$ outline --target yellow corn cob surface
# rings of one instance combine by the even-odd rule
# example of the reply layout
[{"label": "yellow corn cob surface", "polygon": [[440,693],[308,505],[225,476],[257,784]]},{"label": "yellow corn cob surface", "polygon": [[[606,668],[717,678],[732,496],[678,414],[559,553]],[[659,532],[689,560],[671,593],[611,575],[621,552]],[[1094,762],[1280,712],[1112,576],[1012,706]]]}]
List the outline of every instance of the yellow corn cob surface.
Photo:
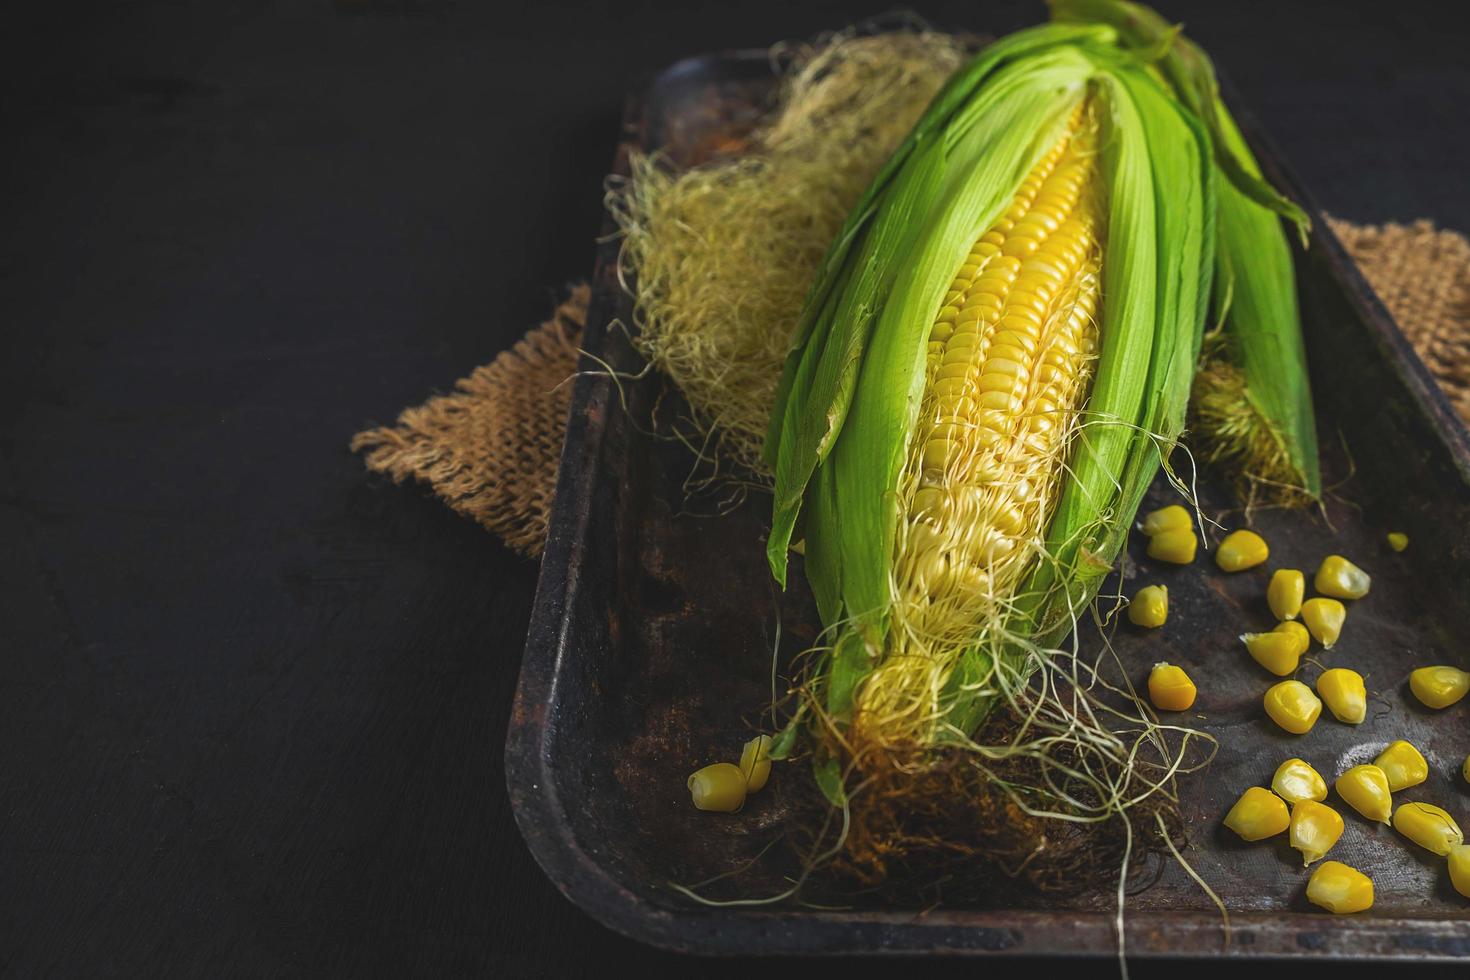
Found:
[{"label": "yellow corn cob surface", "polygon": [[892,581],[899,656],[889,659],[869,680],[859,698],[859,712],[913,708],[916,682],[936,693],[945,678],[932,652],[972,642],[1033,564],[1053,507],[1065,449],[1087,387],[1098,343],[1096,316],[1100,289],[1102,215],[1096,197],[1095,123],[1084,106],[1074,113],[1068,132],[1023,182],[1007,211],[977,241],[955,278],[932,329],[928,348],[926,385],[905,471],[898,487],[903,505]]}]

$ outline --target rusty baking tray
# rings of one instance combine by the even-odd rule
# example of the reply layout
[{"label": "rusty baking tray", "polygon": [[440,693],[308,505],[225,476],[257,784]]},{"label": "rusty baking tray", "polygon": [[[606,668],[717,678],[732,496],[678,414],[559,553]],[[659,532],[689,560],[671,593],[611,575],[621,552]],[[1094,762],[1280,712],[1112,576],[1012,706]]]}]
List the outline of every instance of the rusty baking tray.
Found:
[{"label": "rusty baking tray", "polygon": [[[1112,893],[1047,900],[1003,878],[938,905],[866,895],[840,906],[702,907],[673,889],[753,861],[741,882],[752,895],[778,891],[794,863],[786,848],[763,849],[782,833],[782,793],[763,792],[733,817],[697,813],[687,802],[685,775],[746,738],[771,690],[771,644],[779,615],[786,655],[813,640],[815,618],[802,584],[778,597],[762,559],[769,499],[757,496],[722,517],[688,502],[682,485],[692,458],[677,442],[651,438],[642,426],[666,386],[653,376],[617,387],[587,359],[575,388],[547,546],[506,749],[507,783],[519,826],[543,870],[574,903],[621,933],[658,946],[703,953],[1115,954]],[[1121,629],[1114,639],[1124,662],[1140,672],[1160,658],[1186,665],[1201,687],[1196,723],[1220,738],[1220,751],[1208,770],[1181,782],[1192,863],[1232,908],[1233,937],[1227,948],[1214,906],[1175,864],[1161,860],[1153,882],[1128,898],[1126,947],[1133,956],[1323,957],[1470,961],[1470,907],[1452,891],[1442,861],[1344,809],[1349,828],[1333,854],[1374,878],[1378,901],[1371,912],[1343,920],[1320,914],[1303,898],[1306,876],[1285,841],[1246,846],[1221,829],[1220,818],[1244,786],[1267,783],[1280,760],[1301,754],[1329,778],[1400,736],[1423,748],[1433,768],[1428,783],[1403,797],[1438,802],[1470,823],[1470,791],[1457,772],[1470,746],[1470,701],[1432,715],[1407,694],[1405,678],[1415,664],[1466,661],[1470,627],[1470,440],[1451,408],[1297,182],[1246,117],[1244,123],[1269,177],[1309,208],[1315,222],[1311,245],[1297,264],[1328,482],[1338,481],[1329,519],[1261,512],[1255,523],[1272,545],[1272,566],[1310,569],[1329,551],[1351,555],[1374,574],[1373,592],[1352,608],[1345,634],[1327,662],[1360,669],[1373,693],[1370,718],[1356,728],[1325,719],[1305,738],[1286,736],[1263,717],[1264,674],[1239,649],[1238,631],[1269,626],[1263,570],[1224,578],[1205,560],[1180,570],[1147,569],[1171,588],[1170,628],[1145,638]],[[769,103],[774,76],[764,51],[695,58],[672,67],[628,107],[616,168],[624,173],[630,150],[661,147],[675,164],[688,164],[739,140]],[[600,246],[584,346],[606,363],[633,374],[641,366],[614,322],[632,322],[615,274],[616,241]],[[1383,543],[1387,529],[1407,531],[1412,547],[1395,555]],[[1203,485],[1206,510],[1230,506],[1221,488]],[[777,773],[776,779],[808,779],[805,768]]]}]

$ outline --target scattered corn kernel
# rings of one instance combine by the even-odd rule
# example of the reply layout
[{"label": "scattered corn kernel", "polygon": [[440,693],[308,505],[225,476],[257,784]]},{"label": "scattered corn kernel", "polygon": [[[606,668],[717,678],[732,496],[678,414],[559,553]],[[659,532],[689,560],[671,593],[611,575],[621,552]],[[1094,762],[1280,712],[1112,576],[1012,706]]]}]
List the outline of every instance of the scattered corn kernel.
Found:
[{"label": "scattered corn kernel", "polygon": [[1470,781],[1470,754],[1468,754],[1462,766],[1462,776],[1468,784]]},{"label": "scattered corn kernel", "polygon": [[1273,777],[1271,788],[1276,794],[1293,805],[1305,801],[1321,802],[1326,799],[1327,789],[1325,782],[1321,776],[1310,764],[1299,758],[1291,758],[1280,764]]},{"label": "scattered corn kernel", "polygon": [[740,809],[746,798],[746,777],[739,767],[730,763],[717,763],[698,770],[689,777],[687,784],[696,808],[707,811],[732,812]]},{"label": "scattered corn kernel", "polygon": [[1154,665],[1148,679],[1148,689],[1151,700],[1159,710],[1172,711],[1183,711],[1192,706],[1197,694],[1196,686],[1181,667],[1163,662]]},{"label": "scattered corn kernel", "polygon": [[1346,609],[1337,599],[1316,597],[1308,600],[1302,605],[1301,614],[1304,623],[1311,635],[1326,649],[1330,649],[1339,638],[1346,615]]},{"label": "scattered corn kernel", "polygon": [[1399,806],[1393,816],[1393,825],[1396,830],[1415,843],[1441,856],[1448,856],[1453,846],[1464,844],[1464,836],[1459,826],[1447,811],[1435,805],[1417,802],[1408,802]]},{"label": "scattered corn kernel", "polygon": [[1457,892],[1463,896],[1470,898],[1470,845],[1462,844],[1453,845],[1448,856],[1448,865],[1451,881]]},{"label": "scattered corn kernel", "polygon": [[1305,649],[1294,634],[1274,631],[1242,634],[1239,639],[1245,644],[1251,657],[1264,668],[1278,676],[1289,676],[1297,669],[1301,656]]},{"label": "scattered corn kernel", "polygon": [[1187,510],[1182,506],[1175,504],[1152,511],[1143,520],[1141,530],[1144,535],[1151,537],[1164,531],[1193,531],[1193,519]]},{"label": "scattered corn kernel", "polygon": [[1225,826],[1247,841],[1259,841],[1276,835],[1288,829],[1292,820],[1286,803],[1270,791],[1259,787],[1250,787],[1238,800],[1224,818]]},{"label": "scattered corn kernel", "polygon": [[1136,625],[1151,628],[1160,627],[1165,623],[1168,611],[1168,596],[1167,587],[1162,585],[1150,585],[1140,589],[1128,606],[1128,616],[1130,621]]},{"label": "scattered corn kernel", "polygon": [[748,792],[757,792],[767,784],[771,770],[771,761],[769,755],[772,739],[766,735],[759,735],[743,745],[739,767],[746,780]]},{"label": "scattered corn kernel", "polygon": [[1334,789],[1352,808],[1365,818],[1378,822],[1389,823],[1392,812],[1391,792],[1386,775],[1375,765],[1357,765],[1345,771],[1334,783]]},{"label": "scattered corn kernel", "polygon": [[1357,870],[1338,861],[1324,861],[1312,875],[1307,885],[1306,897],[1314,904],[1335,914],[1349,914],[1364,911],[1372,907],[1374,897],[1372,880]]},{"label": "scattered corn kernel", "polygon": [[1321,594],[1341,599],[1359,599],[1368,594],[1371,584],[1371,578],[1365,571],[1340,555],[1328,555],[1320,564],[1314,579],[1314,588]]},{"label": "scattered corn kernel", "polygon": [[1278,620],[1294,620],[1300,612],[1303,601],[1305,585],[1303,572],[1293,569],[1278,569],[1273,574],[1268,586],[1267,599],[1269,607]]},{"label": "scattered corn kernel", "polygon": [[1198,543],[1198,539],[1192,530],[1166,530],[1153,535],[1150,539],[1147,551],[1148,557],[1175,564],[1189,564],[1194,560]]},{"label": "scattered corn kernel", "polygon": [[1269,556],[1269,549],[1264,539],[1254,532],[1242,529],[1232,532],[1221,543],[1216,553],[1216,563],[1219,568],[1227,572],[1236,572],[1257,566],[1265,562]]},{"label": "scattered corn kernel", "polygon": [[1428,765],[1423,755],[1408,741],[1398,740],[1389,744],[1374,760],[1374,764],[1383,771],[1387,779],[1390,790],[1394,793],[1424,782],[1428,775]]},{"label": "scattered corn kernel", "polygon": [[1293,734],[1301,735],[1311,730],[1321,713],[1323,703],[1303,682],[1288,679],[1273,686],[1265,693],[1264,702],[1266,712],[1277,725]]},{"label": "scattered corn kernel", "polygon": [[1338,722],[1357,725],[1366,718],[1367,694],[1364,680],[1358,672],[1345,668],[1333,668],[1321,673],[1316,682],[1316,691]]},{"label": "scattered corn kernel", "polygon": [[1387,542],[1392,550],[1396,552],[1403,552],[1407,547],[1409,543],[1408,536],[1402,532],[1389,532],[1387,535]]},{"label": "scattered corn kernel", "polygon": [[1470,689],[1470,673],[1451,666],[1439,665],[1416,669],[1410,676],[1410,687],[1415,696],[1428,707],[1438,709],[1449,707],[1463,698]]},{"label": "scattered corn kernel", "polygon": [[1320,802],[1306,800],[1297,803],[1291,808],[1289,837],[1291,846],[1303,854],[1304,867],[1320,859],[1335,845],[1345,829],[1343,819],[1336,811]]},{"label": "scattered corn kernel", "polygon": [[1311,637],[1306,627],[1296,620],[1290,620],[1279,623],[1271,632],[1285,633],[1295,637],[1302,653],[1306,652],[1310,645]]}]

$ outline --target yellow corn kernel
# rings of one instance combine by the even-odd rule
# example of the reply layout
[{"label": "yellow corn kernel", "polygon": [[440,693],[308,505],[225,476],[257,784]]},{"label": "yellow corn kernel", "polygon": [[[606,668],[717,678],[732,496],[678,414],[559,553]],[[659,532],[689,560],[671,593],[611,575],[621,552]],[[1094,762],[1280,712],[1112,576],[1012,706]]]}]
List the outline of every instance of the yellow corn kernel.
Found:
[{"label": "yellow corn kernel", "polygon": [[1160,710],[1169,711],[1183,711],[1192,706],[1197,694],[1196,686],[1181,667],[1164,662],[1153,665],[1147,684],[1150,697],[1155,706]]},{"label": "yellow corn kernel", "polygon": [[1300,612],[1303,600],[1305,585],[1303,572],[1293,569],[1278,569],[1273,574],[1268,586],[1267,599],[1269,607],[1278,620],[1294,620]]},{"label": "yellow corn kernel", "polygon": [[1197,550],[1198,540],[1193,530],[1163,530],[1150,538],[1147,553],[1151,558],[1176,564],[1188,564],[1193,561]]},{"label": "yellow corn kernel", "polygon": [[1265,562],[1269,556],[1269,549],[1264,539],[1254,532],[1242,529],[1232,532],[1221,543],[1216,553],[1216,564],[1222,570],[1228,572],[1236,572],[1257,566]]},{"label": "yellow corn kernel", "polygon": [[1387,542],[1392,550],[1396,552],[1403,552],[1407,547],[1409,543],[1408,536],[1401,532],[1389,532],[1387,535]]},{"label": "yellow corn kernel", "polygon": [[1453,886],[1460,895],[1470,898],[1470,845],[1462,843],[1451,847],[1448,857],[1448,868]]},{"label": "yellow corn kernel", "polygon": [[1371,586],[1371,578],[1365,571],[1340,555],[1329,555],[1320,564],[1314,579],[1314,588],[1321,594],[1341,599],[1357,600],[1368,594]]},{"label": "yellow corn kernel", "polygon": [[1321,713],[1322,703],[1306,684],[1295,680],[1287,680],[1274,685],[1268,689],[1264,697],[1265,710],[1270,718],[1280,727],[1290,733],[1300,735],[1311,730]]},{"label": "yellow corn kernel", "polygon": [[1345,829],[1343,819],[1336,811],[1320,802],[1306,800],[1297,803],[1291,808],[1289,837],[1291,846],[1302,853],[1304,866],[1321,859],[1335,845]]},{"label": "yellow corn kernel", "polygon": [[1334,784],[1334,788],[1340,797],[1362,816],[1375,822],[1389,823],[1392,812],[1391,792],[1386,775],[1375,765],[1360,765],[1350,768],[1338,777]]},{"label": "yellow corn kernel", "polygon": [[697,770],[689,778],[687,783],[695,807],[706,811],[733,812],[742,808],[746,795],[746,777],[739,767],[730,763],[717,763]]},{"label": "yellow corn kernel", "polygon": [[1313,873],[1307,885],[1306,896],[1312,903],[1334,914],[1350,914],[1367,910],[1372,906],[1374,898],[1373,884],[1370,878],[1348,865],[1335,861],[1326,861]]},{"label": "yellow corn kernel", "polygon": [[1168,596],[1167,587],[1162,585],[1153,585],[1141,588],[1130,603],[1127,610],[1129,620],[1136,625],[1149,628],[1161,627],[1166,621],[1168,609]]},{"label": "yellow corn kernel", "polygon": [[1271,788],[1276,794],[1293,805],[1305,801],[1321,802],[1326,799],[1327,789],[1325,782],[1321,776],[1310,764],[1299,758],[1291,758],[1280,764],[1273,777]]},{"label": "yellow corn kernel", "polygon": [[769,755],[772,739],[766,735],[760,735],[746,743],[743,747],[739,767],[746,780],[746,788],[748,792],[757,792],[767,784],[771,770],[771,761]]},{"label": "yellow corn kernel", "polygon": [[1295,672],[1304,650],[1295,634],[1274,631],[1242,634],[1239,639],[1245,644],[1251,657],[1264,668],[1278,676],[1288,676]]},{"label": "yellow corn kernel", "polygon": [[1145,517],[1141,525],[1143,535],[1151,537],[1165,531],[1193,531],[1193,518],[1183,506],[1175,504],[1166,506],[1151,512]]},{"label": "yellow corn kernel", "polygon": [[1428,775],[1428,764],[1423,755],[1408,741],[1398,740],[1389,744],[1374,760],[1374,764],[1384,772],[1391,792],[1397,792],[1424,782]]},{"label": "yellow corn kernel", "polygon": [[1290,620],[1279,623],[1272,632],[1289,634],[1295,638],[1302,654],[1306,652],[1310,645],[1311,637],[1306,627],[1296,620]]},{"label": "yellow corn kernel", "polygon": [[1468,754],[1462,766],[1462,776],[1468,784],[1470,781],[1470,754]]},{"label": "yellow corn kernel", "polygon": [[1290,812],[1285,802],[1270,791],[1259,787],[1249,787],[1224,817],[1225,826],[1247,841],[1259,841],[1276,835],[1288,829],[1291,822]]},{"label": "yellow corn kernel", "polygon": [[1326,649],[1330,649],[1339,638],[1346,615],[1345,607],[1337,599],[1316,597],[1308,600],[1302,605],[1301,616],[1311,635]]},{"label": "yellow corn kernel", "polygon": [[1358,672],[1345,668],[1332,668],[1319,675],[1316,684],[1317,692],[1335,718],[1342,723],[1357,725],[1366,718],[1366,689],[1364,680]]},{"label": "yellow corn kernel", "polygon": [[1399,806],[1393,816],[1393,825],[1396,830],[1415,843],[1441,856],[1448,856],[1453,847],[1464,843],[1463,832],[1450,814],[1442,808],[1431,804],[1416,802],[1408,802]]},{"label": "yellow corn kernel", "polygon": [[1448,665],[1439,665],[1415,669],[1410,676],[1410,687],[1415,696],[1428,707],[1438,709],[1449,707],[1463,698],[1470,689],[1470,673]]}]

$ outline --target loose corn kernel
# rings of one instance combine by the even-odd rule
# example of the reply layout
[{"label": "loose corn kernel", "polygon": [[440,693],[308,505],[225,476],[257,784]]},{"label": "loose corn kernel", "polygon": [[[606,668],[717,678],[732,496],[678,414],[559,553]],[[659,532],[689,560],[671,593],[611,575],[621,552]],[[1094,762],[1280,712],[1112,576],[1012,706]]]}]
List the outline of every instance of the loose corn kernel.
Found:
[{"label": "loose corn kernel", "polygon": [[1337,599],[1316,597],[1308,600],[1302,606],[1301,615],[1305,625],[1312,636],[1326,649],[1330,649],[1339,638],[1346,615],[1345,607]]},{"label": "loose corn kernel", "polygon": [[1468,784],[1470,781],[1470,754],[1468,754],[1462,766],[1462,776]]},{"label": "loose corn kernel", "polygon": [[696,808],[707,811],[733,812],[742,808],[746,795],[746,777],[739,767],[730,763],[717,763],[698,770],[689,777],[687,784]]},{"label": "loose corn kernel", "polygon": [[1269,607],[1278,620],[1294,620],[1300,612],[1303,601],[1305,584],[1303,572],[1293,569],[1278,569],[1273,574],[1268,586],[1267,599]]},{"label": "loose corn kernel", "polygon": [[1291,758],[1280,764],[1273,777],[1271,789],[1289,803],[1296,804],[1305,801],[1321,802],[1326,799],[1327,789],[1325,782],[1321,776],[1310,764],[1299,758]]},{"label": "loose corn kernel", "polygon": [[1189,564],[1194,560],[1198,543],[1198,539],[1192,530],[1166,530],[1153,535],[1150,539],[1147,551],[1148,557],[1175,564]]},{"label": "loose corn kernel", "polygon": [[1151,700],[1159,710],[1170,711],[1183,711],[1192,706],[1197,694],[1196,686],[1181,667],[1163,662],[1154,665],[1148,679],[1148,689]]},{"label": "loose corn kernel", "polygon": [[1389,823],[1392,812],[1391,792],[1386,775],[1375,765],[1358,765],[1349,769],[1337,778],[1333,786],[1339,796],[1363,817],[1378,822]]},{"label": "loose corn kernel", "polygon": [[769,755],[772,739],[766,735],[759,735],[743,745],[739,767],[746,780],[747,792],[757,792],[767,784],[771,770],[771,761]]},{"label": "loose corn kernel", "polygon": [[1371,578],[1365,571],[1340,555],[1328,555],[1320,564],[1314,579],[1314,588],[1321,594],[1341,599],[1357,600],[1368,594],[1371,584]]},{"label": "loose corn kernel", "polygon": [[1451,847],[1448,857],[1448,865],[1451,881],[1457,892],[1463,896],[1470,898],[1470,845],[1462,843]]},{"label": "loose corn kernel", "polygon": [[1401,532],[1389,532],[1387,535],[1387,542],[1392,550],[1396,552],[1403,552],[1407,547],[1409,543],[1408,536]]},{"label": "loose corn kernel", "polygon": [[1259,787],[1249,787],[1224,817],[1225,826],[1247,841],[1259,841],[1276,835],[1288,829],[1291,819],[1286,803],[1270,791]]},{"label": "loose corn kernel", "polygon": [[1216,563],[1219,568],[1227,572],[1236,572],[1257,566],[1265,562],[1269,556],[1269,549],[1264,539],[1254,532],[1242,529],[1232,532],[1221,543],[1216,553]]},{"label": "loose corn kernel", "polygon": [[1251,657],[1264,668],[1278,676],[1288,676],[1295,672],[1304,649],[1294,634],[1274,631],[1241,634],[1240,639],[1245,645]]},{"label": "loose corn kernel", "polygon": [[1374,760],[1374,764],[1383,771],[1387,779],[1390,790],[1394,793],[1424,782],[1428,775],[1428,765],[1423,755],[1408,741],[1398,740],[1389,744]]},{"label": "loose corn kernel", "polygon": [[1371,908],[1374,899],[1373,884],[1370,878],[1348,865],[1335,861],[1324,861],[1312,875],[1307,885],[1306,897],[1314,904],[1335,914],[1349,914],[1364,911]]},{"label": "loose corn kernel", "polygon": [[1448,665],[1439,665],[1415,669],[1410,676],[1410,687],[1415,696],[1428,707],[1438,709],[1449,707],[1463,698],[1470,689],[1470,673]]},{"label": "loose corn kernel", "polygon": [[1165,531],[1193,531],[1193,519],[1187,510],[1182,506],[1174,504],[1152,511],[1144,519],[1141,525],[1141,530],[1144,535],[1151,537]]},{"label": "loose corn kernel", "polygon": [[1304,867],[1321,859],[1335,844],[1344,832],[1343,818],[1333,809],[1319,802],[1306,800],[1297,803],[1291,808],[1289,837],[1291,846],[1303,854]]},{"label": "loose corn kernel", "polygon": [[1311,637],[1306,627],[1296,620],[1290,620],[1279,623],[1272,632],[1289,634],[1295,638],[1302,653],[1306,652],[1310,645]]},{"label": "loose corn kernel", "polygon": [[1311,730],[1321,713],[1322,703],[1307,685],[1297,680],[1287,680],[1274,685],[1268,689],[1264,697],[1265,710],[1274,722],[1289,733],[1301,735]]},{"label": "loose corn kernel", "polygon": [[1453,846],[1464,844],[1464,836],[1459,826],[1448,812],[1435,805],[1417,802],[1408,802],[1399,806],[1393,816],[1393,825],[1396,830],[1415,843],[1441,856],[1448,856]]},{"label": "loose corn kernel", "polygon": [[1149,628],[1157,628],[1165,623],[1168,611],[1168,596],[1167,587],[1162,585],[1150,585],[1140,589],[1128,606],[1128,619],[1136,625]]},{"label": "loose corn kernel", "polygon": [[1345,668],[1332,668],[1322,673],[1317,680],[1315,689],[1337,721],[1357,725],[1366,718],[1366,689],[1364,680],[1358,672]]}]

